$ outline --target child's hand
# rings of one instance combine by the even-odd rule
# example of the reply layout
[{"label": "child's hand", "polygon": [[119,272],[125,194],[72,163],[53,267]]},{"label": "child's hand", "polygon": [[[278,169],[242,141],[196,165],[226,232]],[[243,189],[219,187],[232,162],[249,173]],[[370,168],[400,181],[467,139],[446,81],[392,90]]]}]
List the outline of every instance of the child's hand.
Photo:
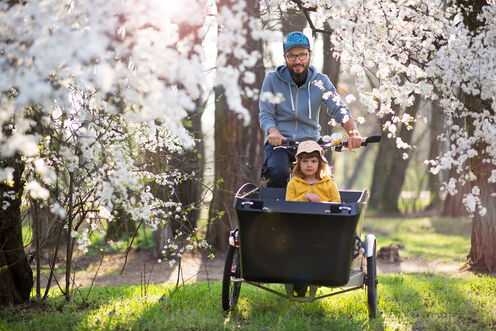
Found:
[{"label": "child's hand", "polygon": [[305,195],[308,201],[311,202],[318,202],[320,201],[320,197],[316,194],[312,193],[305,193]]}]

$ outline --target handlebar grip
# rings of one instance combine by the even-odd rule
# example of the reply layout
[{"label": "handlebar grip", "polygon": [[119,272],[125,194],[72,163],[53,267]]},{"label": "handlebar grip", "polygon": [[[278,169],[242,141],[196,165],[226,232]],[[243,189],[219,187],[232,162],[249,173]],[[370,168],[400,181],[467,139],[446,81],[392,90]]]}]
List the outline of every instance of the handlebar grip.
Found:
[{"label": "handlebar grip", "polygon": [[381,135],[370,135],[372,136],[368,136],[362,143],[362,146],[367,146],[367,144],[372,143],[379,143],[381,140]]},{"label": "handlebar grip", "polygon": [[290,138],[283,137],[282,141],[283,143],[283,144],[278,146],[274,146],[274,149],[280,148],[287,149],[296,149],[298,144],[298,142],[293,140]]},{"label": "handlebar grip", "polygon": [[[362,146],[366,146],[370,143],[379,143],[381,139],[381,135],[372,135],[367,137],[362,141],[361,147]],[[343,141],[342,144],[343,147],[347,147],[348,146],[348,142],[347,141]]]}]

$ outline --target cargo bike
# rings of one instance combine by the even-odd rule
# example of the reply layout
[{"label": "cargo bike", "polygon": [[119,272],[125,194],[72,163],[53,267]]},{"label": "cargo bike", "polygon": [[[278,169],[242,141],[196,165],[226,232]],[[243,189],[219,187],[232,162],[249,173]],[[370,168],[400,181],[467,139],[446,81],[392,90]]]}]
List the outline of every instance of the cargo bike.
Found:
[{"label": "cargo bike", "polygon": [[[370,319],[377,316],[377,294],[376,237],[371,233],[362,238],[361,234],[365,209],[369,195],[368,191],[339,191],[342,203],[322,203],[285,201],[285,188],[256,187],[252,184],[245,184],[237,191],[234,203],[238,221],[238,228],[230,232],[223,277],[222,292],[222,304],[224,310],[229,310],[237,305],[242,283],[251,285],[296,302],[310,302],[354,290],[366,288],[369,314]],[[318,286],[334,288],[332,293],[317,295]],[[322,147],[338,150],[347,145],[345,142],[333,143],[329,146]],[[285,293],[266,286],[273,283],[284,284]],[[379,135],[366,138],[363,145],[381,140]]]}]

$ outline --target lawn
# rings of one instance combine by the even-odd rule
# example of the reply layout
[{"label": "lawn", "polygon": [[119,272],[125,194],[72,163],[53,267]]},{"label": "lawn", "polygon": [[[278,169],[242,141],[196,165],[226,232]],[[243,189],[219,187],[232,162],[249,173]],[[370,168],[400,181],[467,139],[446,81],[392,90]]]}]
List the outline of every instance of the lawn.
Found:
[{"label": "lawn", "polygon": [[[328,330],[360,330],[365,329],[384,330],[490,330],[496,328],[496,277],[487,276],[465,275],[466,276],[425,274],[392,274],[379,276],[378,292],[380,317],[372,321],[368,319],[365,290],[359,290],[342,294],[311,303],[295,303],[248,285],[243,285],[238,306],[232,312],[224,313],[221,306],[221,285],[219,281],[187,284],[175,291],[172,284],[150,285],[145,296],[140,286],[104,287],[94,288],[89,298],[83,302],[87,289],[75,295],[74,302],[67,304],[55,289],[46,304],[30,304],[36,308],[23,307],[9,308],[0,312],[0,330],[62,330],[66,329],[89,330],[243,330]],[[322,288],[320,293],[326,293],[330,289]]]},{"label": "lawn", "polygon": [[404,248],[400,250],[401,257],[408,258],[413,257],[421,259],[425,261],[437,261],[445,263],[456,263],[461,264],[466,261],[466,257],[470,249],[471,227],[471,220],[468,218],[447,218],[437,217],[405,218],[365,218],[364,225],[364,233],[374,233],[377,239],[378,248],[394,243],[403,244]]},{"label": "lawn", "polygon": [[[359,290],[338,295],[310,303],[296,303],[243,283],[238,306],[227,314],[221,308],[221,281],[189,283],[176,290],[172,284],[149,285],[146,289],[141,286],[97,287],[90,290],[85,288],[73,292],[73,302],[67,304],[57,288],[52,290],[46,302],[33,301],[26,305],[6,308],[0,312],[0,330],[159,330],[339,330],[494,330],[496,326],[496,276],[461,273],[426,273],[391,274],[379,275],[378,294],[379,318],[370,321],[368,317],[366,290]],[[378,239],[378,247],[399,242],[405,246],[400,252],[403,258],[415,258],[421,261],[433,261],[462,264],[470,247],[470,219],[421,218],[366,218],[364,232],[374,233]],[[330,289],[321,287],[318,294],[329,293]],[[282,292],[282,285],[270,285]]]}]

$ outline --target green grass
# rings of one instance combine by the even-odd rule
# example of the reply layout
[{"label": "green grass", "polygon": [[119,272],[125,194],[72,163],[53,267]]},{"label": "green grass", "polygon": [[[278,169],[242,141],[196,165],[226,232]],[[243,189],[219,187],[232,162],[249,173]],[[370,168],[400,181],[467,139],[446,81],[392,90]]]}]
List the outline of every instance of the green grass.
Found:
[{"label": "green grass", "polygon": [[[34,309],[18,308],[8,308],[0,312],[0,330],[64,330],[68,329],[87,330],[247,330],[361,330],[365,329],[380,330],[480,330],[496,328],[496,278],[489,276],[477,276],[437,275],[427,274],[396,274],[379,276],[378,297],[378,306],[381,316],[372,322],[368,318],[365,290],[359,290],[324,299],[311,303],[295,303],[243,283],[239,305],[232,312],[224,313],[221,307],[221,282],[188,284],[172,294],[173,285],[149,285],[147,296],[142,296],[142,289],[138,286],[109,287],[95,288],[84,305],[80,295],[76,294],[72,303],[66,304],[58,292],[54,290],[46,304]],[[319,293],[327,293],[329,289],[321,288]],[[274,284],[273,288],[282,290],[282,286]],[[83,288],[82,293],[86,296],[87,290]]]},{"label": "green grass", "polygon": [[423,218],[366,218],[364,224],[364,232],[374,233],[377,239],[378,248],[394,243],[402,243],[405,247],[399,251],[401,257],[411,257],[420,258],[425,261],[436,261],[448,263],[462,263],[466,261],[466,257],[470,249],[471,223],[470,219],[466,218],[445,218],[435,217],[429,218],[425,217]]},{"label": "green grass", "polygon": [[[113,240],[112,246],[108,244],[109,241],[98,231],[91,231],[90,237],[91,243],[88,247],[88,252],[85,254],[90,257],[99,256],[101,250],[112,253],[125,252],[131,239],[124,236],[118,240]],[[149,226],[142,225],[136,235],[132,244],[132,248],[139,250],[150,250],[154,248],[153,237],[153,231]],[[26,222],[22,227],[23,242],[25,246],[30,246],[33,242],[32,226]],[[134,236],[134,231],[130,236]]]},{"label": "green grass", "polygon": [[24,246],[28,246],[32,244],[33,240],[33,236],[32,227],[29,225],[23,224],[22,227],[22,234],[23,242]]},{"label": "green grass", "polygon": [[[73,302],[67,304],[58,290],[53,289],[46,303],[33,302],[24,306],[10,307],[0,311],[0,330],[158,330],[365,330],[492,330],[496,328],[496,277],[451,273],[411,273],[379,275],[378,296],[378,307],[381,316],[371,322],[368,318],[366,290],[359,290],[342,294],[310,303],[296,303],[243,283],[238,307],[229,313],[223,312],[221,306],[221,282],[187,284],[174,293],[172,284],[150,285],[145,296],[140,286],[105,287],[93,288],[87,299],[88,289],[82,289],[73,293]],[[378,248],[393,243],[401,243],[406,247],[399,252],[402,257],[413,257],[421,260],[463,264],[470,247],[470,220],[462,218],[366,218],[364,232],[374,233],[378,240]],[[319,294],[329,293],[329,288],[319,288]],[[275,289],[283,291],[282,285],[271,285]]]},{"label": "green grass", "polygon": [[[131,238],[124,236],[118,240],[113,240],[111,245],[109,245],[110,240],[106,240],[104,236],[98,231],[93,231],[90,237],[91,243],[88,247],[88,252],[85,254],[90,257],[100,256],[100,250],[111,253],[121,253],[126,251],[134,233],[130,234]],[[142,225],[136,234],[136,236],[132,242],[132,248],[139,250],[152,250],[154,246],[153,239],[153,230],[148,227],[145,230],[145,225]]]}]

